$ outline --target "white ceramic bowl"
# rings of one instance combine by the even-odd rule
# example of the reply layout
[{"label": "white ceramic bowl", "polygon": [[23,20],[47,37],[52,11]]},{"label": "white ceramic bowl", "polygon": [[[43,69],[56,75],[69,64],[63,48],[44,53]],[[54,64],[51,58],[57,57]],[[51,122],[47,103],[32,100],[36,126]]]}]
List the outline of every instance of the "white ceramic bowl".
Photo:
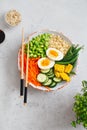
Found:
[{"label": "white ceramic bowl", "polygon": [[[61,33],[57,32],[58,31],[44,30],[40,30],[42,31],[38,31],[33,33],[28,36],[30,36],[30,40],[34,37],[35,37],[40,34],[47,33],[58,35],[61,35],[59,36],[63,37],[63,39],[69,43],[71,46],[72,43],[68,38]],[[34,88],[39,90],[48,91],[58,90],[62,88],[68,84],[70,82],[63,81],[59,83],[55,86],[57,87],[51,88],[49,88],[49,89],[43,86],[35,86],[34,84],[30,83],[28,84],[30,85]],[[18,68],[20,72],[20,63],[19,65],[20,61],[20,50],[19,48],[18,57]],[[74,68],[75,70],[76,72],[76,67]],[[71,78],[73,77],[72,75]],[[27,40],[26,39],[26,41],[27,41]],[[77,66],[77,65],[76,64],[76,66]]]}]

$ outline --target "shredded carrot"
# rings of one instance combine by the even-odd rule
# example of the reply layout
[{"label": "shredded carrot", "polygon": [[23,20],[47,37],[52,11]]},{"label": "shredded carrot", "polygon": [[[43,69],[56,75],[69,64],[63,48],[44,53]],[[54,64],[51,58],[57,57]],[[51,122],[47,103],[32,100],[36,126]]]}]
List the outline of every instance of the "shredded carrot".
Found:
[{"label": "shredded carrot", "polygon": [[[39,58],[29,58],[28,60],[29,64],[28,69],[28,83],[30,83],[30,82],[35,85],[37,86],[41,86],[41,82],[40,84],[37,80],[37,76],[40,72],[40,70],[37,64],[37,60],[38,62]],[[24,73],[26,76],[26,61],[27,57],[25,53],[24,54]],[[20,52],[20,59],[21,57],[21,50]],[[21,59],[20,61],[20,68],[21,66]]]}]

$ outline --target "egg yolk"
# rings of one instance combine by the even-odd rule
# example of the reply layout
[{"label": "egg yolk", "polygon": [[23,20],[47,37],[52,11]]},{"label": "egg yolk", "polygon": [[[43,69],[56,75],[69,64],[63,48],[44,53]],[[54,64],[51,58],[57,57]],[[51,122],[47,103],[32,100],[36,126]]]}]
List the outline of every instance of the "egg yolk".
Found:
[{"label": "egg yolk", "polygon": [[50,60],[46,58],[47,59],[42,60],[41,63],[42,66],[48,66],[50,64]]},{"label": "egg yolk", "polygon": [[58,56],[58,52],[57,52],[54,50],[50,50],[49,54],[54,57],[57,57]]}]

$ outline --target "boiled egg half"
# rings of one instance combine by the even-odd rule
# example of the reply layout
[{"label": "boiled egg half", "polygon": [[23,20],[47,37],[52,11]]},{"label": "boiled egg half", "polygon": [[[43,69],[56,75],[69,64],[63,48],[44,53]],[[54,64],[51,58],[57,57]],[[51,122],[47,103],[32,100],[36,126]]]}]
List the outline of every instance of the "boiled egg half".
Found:
[{"label": "boiled egg half", "polygon": [[55,63],[54,61],[50,60],[51,59],[44,57],[46,58],[40,58],[38,61],[38,67],[41,69],[48,69],[53,67]]},{"label": "boiled egg half", "polygon": [[63,53],[55,48],[48,48],[46,52],[47,57],[51,59],[51,60],[58,61],[62,60],[64,56]]}]

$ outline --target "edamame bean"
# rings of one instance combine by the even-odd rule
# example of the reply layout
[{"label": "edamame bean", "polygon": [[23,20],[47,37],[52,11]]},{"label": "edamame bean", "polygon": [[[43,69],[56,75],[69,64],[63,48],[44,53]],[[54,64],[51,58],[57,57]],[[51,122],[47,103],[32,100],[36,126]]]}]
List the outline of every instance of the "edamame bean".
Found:
[{"label": "edamame bean", "polygon": [[[43,34],[41,34],[33,38],[32,39],[30,42],[30,46],[29,51],[30,57],[36,57],[40,56],[41,57],[45,57],[46,55],[46,51],[49,45],[49,42],[51,34],[45,33]],[[28,47],[26,43],[25,52],[26,54],[27,52],[27,47]]]}]

